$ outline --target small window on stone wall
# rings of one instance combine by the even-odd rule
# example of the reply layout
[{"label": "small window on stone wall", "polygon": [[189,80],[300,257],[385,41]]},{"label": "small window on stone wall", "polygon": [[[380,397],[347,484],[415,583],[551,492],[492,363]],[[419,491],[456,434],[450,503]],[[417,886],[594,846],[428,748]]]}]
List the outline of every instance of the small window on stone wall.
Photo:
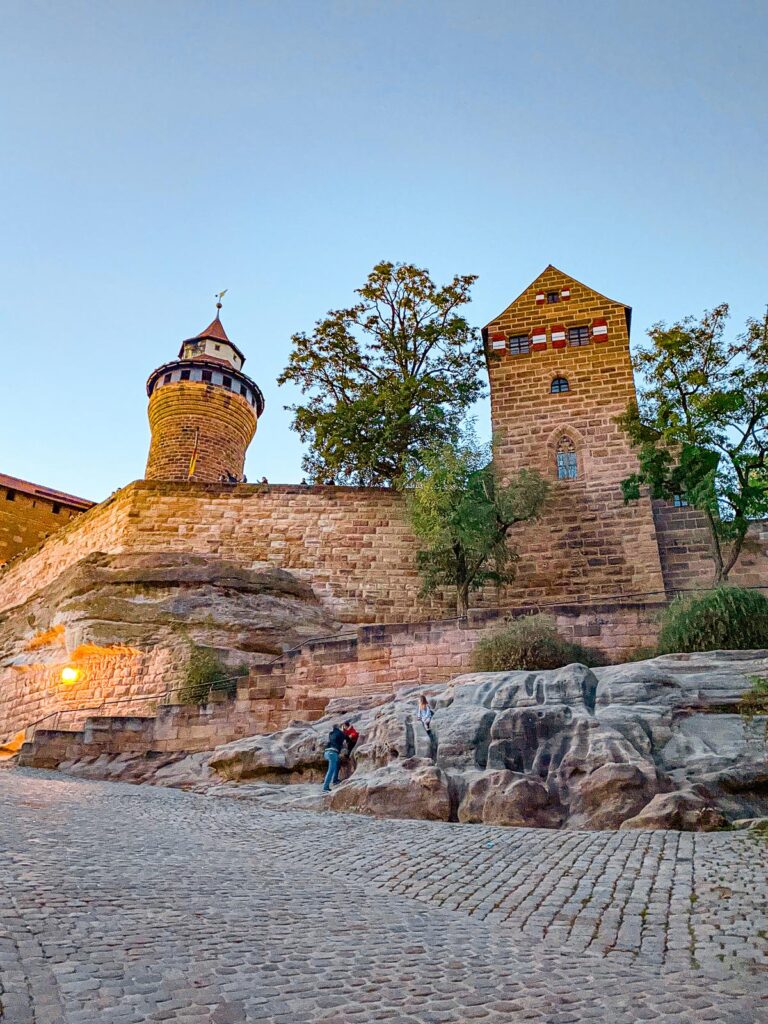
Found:
[{"label": "small window on stone wall", "polygon": [[8,489],[6,492],[6,500],[10,501],[14,501],[16,494],[14,490]]},{"label": "small window on stone wall", "polygon": [[530,339],[528,335],[524,335],[510,336],[508,340],[508,351],[510,355],[528,354],[530,350]]},{"label": "small window on stone wall", "polygon": [[55,516],[61,512],[61,505],[58,503],[53,503],[52,506],[52,512]]},{"label": "small window on stone wall", "polygon": [[558,479],[577,479],[578,473],[577,456],[573,440],[567,436],[563,436],[558,443],[556,453],[557,475]]},{"label": "small window on stone wall", "polygon": [[569,391],[569,383],[567,379],[563,377],[555,377],[551,383],[551,393],[556,394],[564,393]]},{"label": "small window on stone wall", "polygon": [[556,303],[560,301],[560,295],[559,291],[551,291],[546,293],[546,300],[547,304],[551,304]]},{"label": "small window on stone wall", "polygon": [[568,329],[568,341],[571,346],[584,346],[589,344],[589,326],[582,326],[572,327]]},{"label": "small window on stone wall", "polygon": [[675,494],[673,498],[673,503],[675,507],[688,507],[688,502],[683,494]]}]

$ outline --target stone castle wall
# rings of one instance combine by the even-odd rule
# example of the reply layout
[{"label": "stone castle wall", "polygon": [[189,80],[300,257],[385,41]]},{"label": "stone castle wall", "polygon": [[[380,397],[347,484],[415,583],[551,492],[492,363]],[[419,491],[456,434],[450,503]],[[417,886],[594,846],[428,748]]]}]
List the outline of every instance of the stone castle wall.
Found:
[{"label": "stone castle wall", "polygon": [[0,487],[0,565],[22,552],[35,546],[71,520],[80,516],[82,511],[48,499],[28,494],[12,488]]},{"label": "stone castle wall", "polygon": [[[159,706],[144,698],[137,673],[142,663],[134,661],[130,670],[117,659],[101,671],[112,671],[115,681],[133,679],[136,700],[111,703],[94,712],[95,692],[87,703],[85,678],[79,695],[72,693],[67,704],[49,688],[48,716],[34,732],[34,742],[26,750],[26,763],[51,768],[63,761],[101,754],[200,751],[246,736],[283,729],[293,720],[316,721],[332,707],[341,718],[345,715],[344,700],[391,693],[408,686],[439,684],[471,669],[472,650],[482,634],[504,621],[498,613],[471,614],[469,621],[448,620],[429,623],[363,627],[346,636],[309,643],[265,666],[253,669],[249,676],[239,682],[235,701],[218,694],[207,707]],[[640,644],[651,645],[657,632],[658,605],[635,604],[617,610],[612,604],[589,609],[561,608],[553,610],[562,635],[613,653],[619,661]],[[145,666],[157,688],[168,682],[175,664],[167,652]],[[111,689],[109,678],[101,680],[99,692],[106,695]],[[0,739],[4,734],[0,717]]]},{"label": "stone castle wall", "polygon": [[[62,644],[63,636],[53,635],[46,651],[35,652],[27,663],[0,668],[0,742],[38,722],[40,727],[72,729],[81,725],[90,714],[154,714],[160,696],[180,681],[179,670],[182,665],[177,652],[168,647],[157,647],[147,651],[126,647],[103,648],[89,645],[68,653]],[[64,668],[75,668],[77,675],[73,682],[61,679]]]},{"label": "stone castle wall", "polygon": [[[667,595],[672,598],[675,594],[704,589],[712,586],[714,567],[709,555],[708,533],[704,513],[691,507],[676,507],[662,501],[653,501],[653,509]],[[729,576],[729,583],[768,590],[768,519],[751,524],[740,556]]]}]

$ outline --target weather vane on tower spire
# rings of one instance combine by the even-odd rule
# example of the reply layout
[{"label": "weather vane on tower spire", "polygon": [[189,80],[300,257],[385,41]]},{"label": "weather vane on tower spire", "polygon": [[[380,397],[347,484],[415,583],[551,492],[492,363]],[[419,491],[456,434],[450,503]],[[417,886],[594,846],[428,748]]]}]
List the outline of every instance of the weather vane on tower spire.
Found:
[{"label": "weather vane on tower spire", "polygon": [[215,295],[217,300],[216,305],[217,312],[216,317],[218,320],[219,316],[219,312],[222,307],[222,300],[228,289],[225,289]]}]

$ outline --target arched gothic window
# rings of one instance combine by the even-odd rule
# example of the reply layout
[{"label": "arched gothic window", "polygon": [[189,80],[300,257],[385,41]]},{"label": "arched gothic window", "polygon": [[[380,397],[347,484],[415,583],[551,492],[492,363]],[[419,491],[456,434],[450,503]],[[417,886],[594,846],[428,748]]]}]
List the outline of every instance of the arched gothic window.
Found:
[{"label": "arched gothic window", "polygon": [[551,383],[551,393],[555,394],[564,393],[569,391],[569,383],[567,379],[563,377],[555,377]]},{"label": "arched gothic window", "polygon": [[578,467],[576,450],[573,440],[565,434],[559,440],[556,451],[556,455],[557,475],[558,479],[576,479],[578,475]]}]

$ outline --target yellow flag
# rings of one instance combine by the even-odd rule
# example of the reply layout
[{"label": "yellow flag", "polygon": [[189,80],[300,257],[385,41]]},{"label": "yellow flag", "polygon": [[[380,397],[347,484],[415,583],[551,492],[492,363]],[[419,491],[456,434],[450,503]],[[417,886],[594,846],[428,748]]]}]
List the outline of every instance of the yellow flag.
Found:
[{"label": "yellow flag", "polygon": [[191,455],[188,472],[188,479],[192,479],[194,474],[197,462],[198,452],[199,429],[196,431],[194,447]]}]

